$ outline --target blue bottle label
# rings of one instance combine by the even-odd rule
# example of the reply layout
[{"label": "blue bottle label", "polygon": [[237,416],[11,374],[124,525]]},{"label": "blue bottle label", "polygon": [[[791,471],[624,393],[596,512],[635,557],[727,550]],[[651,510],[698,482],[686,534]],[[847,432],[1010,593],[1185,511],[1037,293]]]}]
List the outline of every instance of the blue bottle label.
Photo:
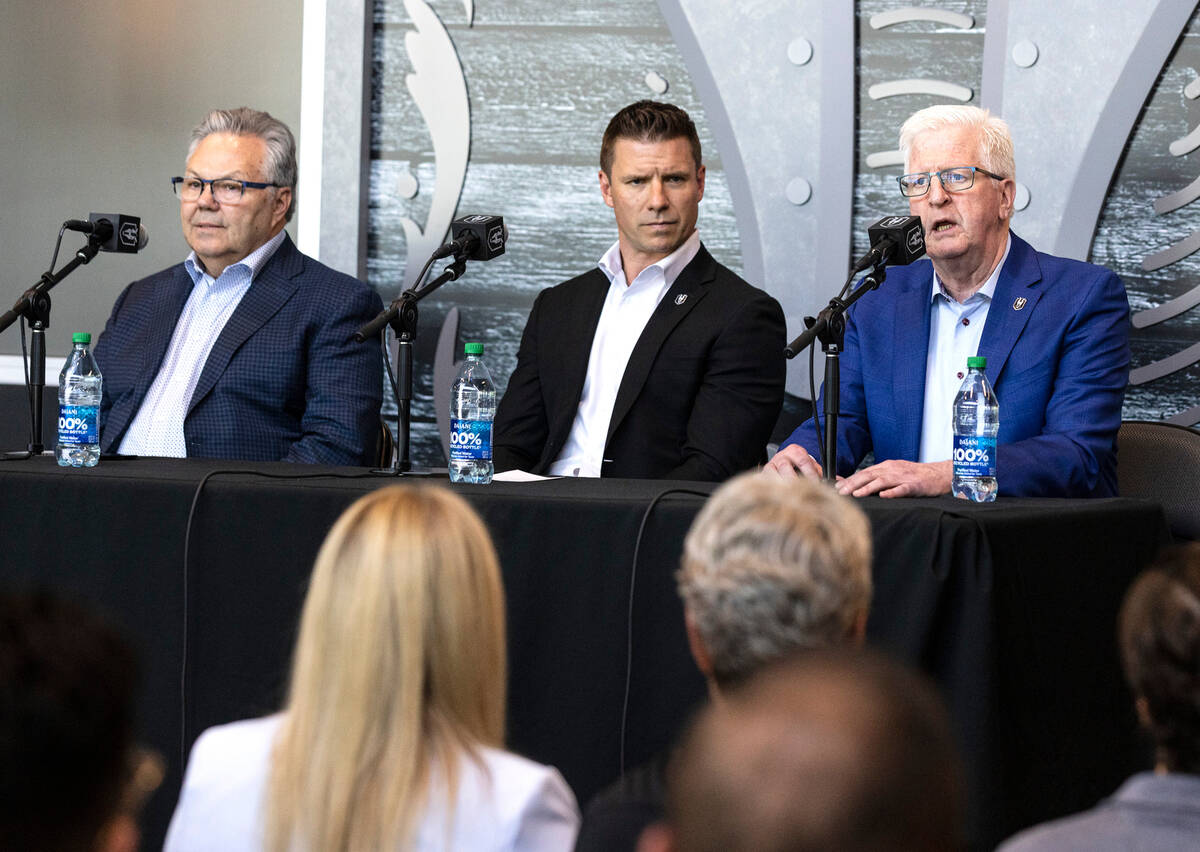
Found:
[{"label": "blue bottle label", "polygon": [[98,406],[70,405],[60,404],[58,423],[58,443],[65,445],[86,445],[98,443]]},{"label": "blue bottle label", "polygon": [[452,418],[449,437],[451,461],[475,461],[492,459],[492,422],[488,420],[473,420]]},{"label": "blue bottle label", "polygon": [[953,475],[960,478],[973,477],[996,477],[996,438],[984,436],[963,436],[955,435],[953,441]]}]

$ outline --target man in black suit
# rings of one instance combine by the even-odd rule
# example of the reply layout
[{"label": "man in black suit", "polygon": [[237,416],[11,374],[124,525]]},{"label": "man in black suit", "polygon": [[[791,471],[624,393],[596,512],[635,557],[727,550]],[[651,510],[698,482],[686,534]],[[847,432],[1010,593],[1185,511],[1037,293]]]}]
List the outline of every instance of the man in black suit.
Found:
[{"label": "man in black suit", "polygon": [[683,110],[671,105],[642,100],[623,109],[611,120],[602,140],[599,179],[601,194],[615,214],[619,237],[593,270],[539,294],[527,322],[514,371],[495,418],[494,454],[497,471],[519,468],[541,474],[720,481],[764,461],[765,446],[783,401],[785,326],[779,303],[714,260],[701,244],[695,225],[706,176],[694,123]]}]

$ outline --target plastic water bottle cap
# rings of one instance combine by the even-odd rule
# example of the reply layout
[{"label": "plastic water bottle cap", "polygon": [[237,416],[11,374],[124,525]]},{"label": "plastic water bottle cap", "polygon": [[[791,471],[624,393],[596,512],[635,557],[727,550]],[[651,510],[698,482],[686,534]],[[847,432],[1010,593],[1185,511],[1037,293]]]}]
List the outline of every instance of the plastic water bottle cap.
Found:
[{"label": "plastic water bottle cap", "polygon": [[483,344],[478,342],[470,342],[465,344],[464,351],[466,355],[482,355],[484,350]]},{"label": "plastic water bottle cap", "polygon": [[986,369],[987,363],[987,358],[983,356],[969,356],[967,360],[968,369],[979,369],[981,370]]},{"label": "plastic water bottle cap", "polygon": [[72,340],[74,344],[89,344],[91,340],[91,334],[87,332],[75,332],[72,336]]}]

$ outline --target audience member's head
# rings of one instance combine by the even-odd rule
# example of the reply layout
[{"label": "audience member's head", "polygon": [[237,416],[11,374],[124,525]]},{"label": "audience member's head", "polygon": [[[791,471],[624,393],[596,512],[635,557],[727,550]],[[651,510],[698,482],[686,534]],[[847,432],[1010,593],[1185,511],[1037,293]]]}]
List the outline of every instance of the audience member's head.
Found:
[{"label": "audience member's head", "polygon": [[137,830],[125,806],[132,770],[135,683],[138,671],[132,650],[116,630],[87,609],[45,593],[0,595],[0,849],[28,852],[83,852],[136,848]]},{"label": "audience member's head", "polygon": [[964,794],[958,760],[945,711],[929,684],[897,663],[854,649],[827,649],[802,653],[763,670],[702,712],[687,734],[668,771],[667,822],[644,834],[642,849],[664,848],[684,852],[825,852],[944,852],[962,847]]},{"label": "audience member's head", "polygon": [[1158,764],[1163,770],[1200,775],[1200,543],[1174,549],[1137,579],[1125,597],[1119,620],[1119,637],[1125,675],[1137,701],[1140,717],[1156,743]]},{"label": "audience member's head", "polygon": [[302,614],[285,717],[273,756],[267,813],[267,849],[286,849],[293,838],[309,849],[388,849],[403,848],[427,797],[431,765],[446,768],[452,777],[457,756],[482,744],[499,746],[503,740],[506,680],[504,604],[497,557],[485,527],[463,499],[438,488],[396,486],[378,490],[358,500],[337,521],[320,549]]},{"label": "audience member's head", "polygon": [[871,542],[868,522],[859,507],[824,484],[803,479],[783,479],[747,473],[733,479],[714,492],[697,517],[686,538],[678,585],[684,604],[690,643],[699,668],[717,685],[723,688],[797,649],[862,643],[871,596]]}]

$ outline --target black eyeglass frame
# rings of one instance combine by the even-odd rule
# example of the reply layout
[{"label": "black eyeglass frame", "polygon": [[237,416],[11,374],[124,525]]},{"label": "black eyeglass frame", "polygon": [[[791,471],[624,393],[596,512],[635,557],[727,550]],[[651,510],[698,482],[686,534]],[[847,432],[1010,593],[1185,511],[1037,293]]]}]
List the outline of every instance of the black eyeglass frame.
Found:
[{"label": "black eyeglass frame", "polygon": [[[927,194],[932,183],[932,178],[937,177],[943,188],[948,193],[966,191],[974,186],[974,174],[978,172],[996,180],[1002,181],[1008,179],[977,166],[957,166],[947,168],[934,172],[921,172],[904,174],[896,178],[902,195],[907,198],[921,197]],[[971,172],[971,182],[964,186],[955,188],[948,187],[943,176],[947,172],[960,172],[965,170]],[[904,179],[925,176],[931,179],[921,192],[911,193],[905,192]]]},{"label": "black eyeglass frame", "polygon": [[[237,202],[231,202],[227,201],[218,203],[240,203],[247,188],[255,189],[282,188],[279,184],[264,182],[249,181],[230,178],[202,179],[197,177],[176,176],[171,178],[172,189],[174,194],[181,200],[198,201],[203,194],[205,185],[209,186],[209,192],[213,195],[213,185],[217,183],[240,184],[241,192]],[[181,186],[186,181],[196,181],[202,185],[195,199],[185,199],[181,191]]]}]

